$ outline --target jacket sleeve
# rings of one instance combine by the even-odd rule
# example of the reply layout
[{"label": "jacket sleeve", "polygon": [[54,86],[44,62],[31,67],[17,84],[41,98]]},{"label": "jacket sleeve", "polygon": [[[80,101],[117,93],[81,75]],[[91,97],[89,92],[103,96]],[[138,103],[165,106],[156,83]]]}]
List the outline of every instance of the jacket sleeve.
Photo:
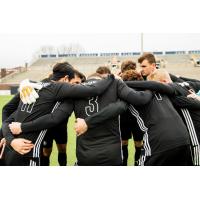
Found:
[{"label": "jacket sleeve", "polygon": [[187,81],[188,84],[189,82],[189,85],[196,91],[194,92],[198,92],[200,89],[200,81]]},{"label": "jacket sleeve", "polygon": [[149,103],[152,98],[152,92],[150,91],[137,91],[133,89],[128,87],[123,81],[119,80],[118,81],[118,96],[120,99],[125,101],[130,104],[137,106],[144,105],[148,103]]},{"label": "jacket sleeve", "polygon": [[10,123],[15,121],[15,112],[13,113],[3,122],[2,127],[2,132],[3,136],[6,140],[7,144],[10,144],[13,139],[15,139],[14,135],[12,134],[8,126]]},{"label": "jacket sleeve", "polygon": [[189,81],[196,82],[200,82],[200,80],[190,78],[184,77],[179,77],[184,81]]},{"label": "jacket sleeve", "polygon": [[171,74],[169,74],[172,81],[173,82],[180,83],[185,81],[180,77],[177,77],[177,76],[170,73]]},{"label": "jacket sleeve", "polygon": [[100,124],[104,123],[104,122],[121,114],[126,111],[128,107],[127,108],[127,103],[126,103],[123,101],[118,101],[114,103],[111,103],[107,106],[105,107],[100,111],[99,112],[92,115],[86,118],[85,120],[86,124],[87,122],[88,128],[93,128],[99,125]]},{"label": "jacket sleeve", "polygon": [[17,94],[5,105],[4,106],[2,110],[2,122],[6,120],[15,110],[16,112],[16,110],[18,106],[20,101],[20,97],[19,93]]},{"label": "jacket sleeve", "polygon": [[65,100],[64,102],[60,104],[58,108],[53,112],[49,114],[44,115],[32,121],[23,123],[21,124],[21,128],[23,133],[35,131],[38,131],[51,128],[56,126],[63,122],[64,121],[70,116],[73,111],[73,101],[71,100]]},{"label": "jacket sleeve", "polygon": [[[102,80],[99,80],[92,84],[79,84],[75,85],[69,84],[65,84],[59,85],[59,89],[57,92],[56,96],[56,100],[60,100],[64,98],[82,98],[94,96],[97,96],[103,93],[107,88],[114,80],[114,76],[112,75],[111,75],[106,78]],[[60,83],[55,83],[58,84]]]},{"label": "jacket sleeve", "polygon": [[159,93],[163,93],[169,95],[174,95],[175,92],[174,88],[167,84],[161,83],[154,81],[126,81],[125,83],[130,87],[132,88],[144,90],[149,90],[159,92]]},{"label": "jacket sleeve", "polygon": [[190,98],[183,96],[175,96],[171,98],[170,98],[172,102],[175,107],[184,108],[193,109],[195,110],[200,109],[200,101],[192,98]]}]

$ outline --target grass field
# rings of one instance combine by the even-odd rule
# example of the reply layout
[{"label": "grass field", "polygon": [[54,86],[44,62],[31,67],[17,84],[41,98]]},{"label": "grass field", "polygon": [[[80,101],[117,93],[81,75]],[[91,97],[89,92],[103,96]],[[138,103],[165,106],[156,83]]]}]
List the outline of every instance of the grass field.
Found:
[{"label": "grass field", "polygon": [[[73,128],[74,124],[74,116],[72,115],[69,120],[68,125],[68,137],[67,154],[67,159],[68,165],[73,166],[76,160],[75,150],[76,144],[76,138],[75,133]],[[54,166],[58,166],[57,157],[57,149],[55,144],[54,143],[53,150],[51,157],[51,165]],[[129,140],[129,154],[130,156],[129,156],[128,165],[133,165],[133,150],[134,152],[133,141],[131,140]],[[0,110],[2,110],[2,107],[13,97],[11,96],[0,96]],[[1,124],[1,117],[2,117],[0,113],[0,126]]]}]

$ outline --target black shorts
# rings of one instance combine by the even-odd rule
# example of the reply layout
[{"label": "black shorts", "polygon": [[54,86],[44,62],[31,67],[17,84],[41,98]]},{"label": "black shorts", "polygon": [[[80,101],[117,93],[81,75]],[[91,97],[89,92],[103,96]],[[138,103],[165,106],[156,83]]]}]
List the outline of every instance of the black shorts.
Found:
[{"label": "black shorts", "polygon": [[138,130],[138,131],[131,127],[125,127],[121,128],[121,139],[124,140],[128,140],[132,138],[133,136],[133,140],[136,141],[142,141],[143,139],[143,132],[140,130]]},{"label": "black shorts", "polygon": [[127,140],[132,138],[132,130],[130,126],[126,127],[124,126],[123,128],[121,124],[121,139],[123,140]]},{"label": "black shorts", "polygon": [[67,128],[65,127],[62,129],[60,128],[56,130],[56,128],[48,130],[43,141],[43,147],[48,148],[52,148],[53,144],[53,140],[55,140],[56,144],[67,144]]},{"label": "black shorts", "polygon": [[132,138],[133,135],[134,142],[135,141],[139,141],[143,140],[143,134],[144,134],[141,130],[138,124],[136,118],[129,112],[131,111],[127,111],[127,112],[121,115],[120,118],[120,122],[121,138],[123,140],[127,140]]},{"label": "black shorts", "polygon": [[[191,150],[189,145],[184,145],[186,146],[182,146],[171,149],[154,155],[150,156],[147,157],[144,163],[145,166],[191,166],[193,165],[192,161]],[[142,160],[142,157],[141,158]],[[139,162],[140,164],[140,161]]]}]

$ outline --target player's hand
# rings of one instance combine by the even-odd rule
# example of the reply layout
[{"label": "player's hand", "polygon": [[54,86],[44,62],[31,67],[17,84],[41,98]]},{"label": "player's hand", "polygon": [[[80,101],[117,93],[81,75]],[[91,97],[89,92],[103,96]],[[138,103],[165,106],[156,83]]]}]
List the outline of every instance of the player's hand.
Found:
[{"label": "player's hand", "polygon": [[21,138],[15,138],[17,139],[13,139],[10,145],[11,145],[13,149],[17,152],[22,155],[26,154],[31,151],[31,150],[34,146],[32,143],[32,141]]},{"label": "player's hand", "polygon": [[85,133],[88,129],[88,127],[84,119],[78,118],[77,117],[76,122],[74,127],[77,134],[77,136],[79,136]]},{"label": "player's hand", "polygon": [[200,96],[193,92],[192,92],[188,95],[187,96],[188,98],[192,98],[196,100],[200,101]]},{"label": "player's hand", "polygon": [[13,135],[18,135],[22,132],[21,127],[21,123],[17,122],[11,122],[13,123],[9,124],[9,127]]},{"label": "player's hand", "polygon": [[6,142],[5,138],[4,138],[0,140],[0,160],[2,158],[4,151],[6,143]]},{"label": "player's hand", "polygon": [[2,138],[0,141],[0,148],[2,148],[2,147],[6,142],[5,138]]},{"label": "player's hand", "polygon": [[35,100],[40,97],[39,96],[35,90],[36,89],[40,90],[42,87],[42,85],[38,83],[32,83],[27,79],[23,80],[20,84],[19,90],[20,94],[20,98],[24,104],[31,104],[37,101]]}]

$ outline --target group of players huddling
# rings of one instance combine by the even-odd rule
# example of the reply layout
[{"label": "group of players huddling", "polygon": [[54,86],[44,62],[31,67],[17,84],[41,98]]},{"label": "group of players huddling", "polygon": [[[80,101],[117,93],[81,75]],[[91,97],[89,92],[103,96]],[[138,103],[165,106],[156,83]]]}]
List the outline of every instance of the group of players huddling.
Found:
[{"label": "group of players huddling", "polygon": [[200,97],[198,93],[200,89],[200,81],[183,77],[178,77],[168,73],[165,69],[156,69],[156,61],[154,55],[150,53],[145,53],[137,60],[140,65],[140,70],[136,70],[136,63],[130,60],[125,60],[121,66],[121,72],[117,75],[112,75],[108,67],[99,67],[95,73],[85,78],[86,77],[67,62],[58,63],[54,66],[52,76],[39,82],[22,81],[20,85],[19,93],[15,96],[3,107],[2,114],[2,127],[0,137],[1,141],[0,164],[8,166],[48,166],[50,163],[49,159],[52,149],[53,140],[55,140],[58,148],[58,159],[59,165],[63,166],[67,165],[67,156],[66,152],[67,142],[67,123],[70,116],[74,112],[76,120],[75,126],[76,136],[76,155],[77,161],[74,165],[83,166],[126,166],[128,157],[128,140],[134,138],[135,150],[134,157],[135,165],[144,166],[200,166]]}]

